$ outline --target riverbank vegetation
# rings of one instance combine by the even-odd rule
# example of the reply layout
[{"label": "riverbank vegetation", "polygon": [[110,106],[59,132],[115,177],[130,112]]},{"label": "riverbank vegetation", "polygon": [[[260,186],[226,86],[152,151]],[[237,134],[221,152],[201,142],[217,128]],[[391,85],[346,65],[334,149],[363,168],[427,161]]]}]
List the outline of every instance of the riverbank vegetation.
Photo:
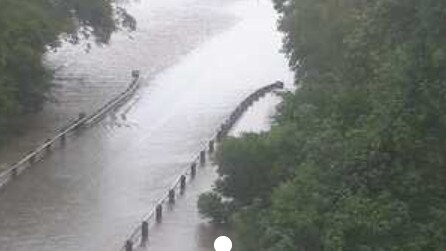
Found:
[{"label": "riverbank vegetation", "polygon": [[280,14],[280,29],[285,33],[284,48],[296,77],[297,92],[285,94],[272,130],[264,135],[249,134],[239,138],[230,138],[220,147],[217,158],[220,177],[215,186],[215,190],[200,197],[199,208],[203,215],[219,222],[230,222],[238,234],[237,250],[411,250],[446,250],[446,25],[446,0],[380,0],[372,1],[354,0],[275,0],[275,6]]},{"label": "riverbank vegetation", "polygon": [[10,125],[13,118],[25,113],[38,111],[46,100],[50,89],[52,72],[43,65],[43,56],[48,51],[57,48],[63,42],[77,43],[82,39],[93,37],[97,43],[107,43],[112,33],[119,27],[134,29],[135,22],[124,10],[113,6],[110,0],[62,0],[58,1],[46,0],[0,0],[0,143],[4,138],[6,130]]}]

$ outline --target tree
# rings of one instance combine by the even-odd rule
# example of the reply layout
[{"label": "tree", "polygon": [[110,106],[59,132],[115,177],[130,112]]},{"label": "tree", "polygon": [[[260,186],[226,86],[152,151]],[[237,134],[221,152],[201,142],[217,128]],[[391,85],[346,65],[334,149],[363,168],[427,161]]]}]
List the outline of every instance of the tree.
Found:
[{"label": "tree", "polygon": [[131,29],[135,28],[135,21],[122,9],[114,10],[109,0],[66,0],[62,1],[42,0],[29,1],[25,0],[0,0],[0,130],[0,142],[2,129],[6,127],[11,117],[25,113],[39,110],[46,99],[51,83],[52,72],[43,66],[42,57],[48,50],[58,48],[62,39],[72,43],[78,43],[80,39],[91,36],[95,36],[97,43],[107,43],[112,33],[120,24]]},{"label": "tree", "polygon": [[244,134],[241,139],[235,138],[230,138],[226,139],[222,147],[217,153],[217,162],[219,163],[218,172],[220,178],[216,183],[216,190],[225,197],[232,198],[234,203],[240,206],[249,205],[256,199],[263,199],[272,191],[271,189],[277,181],[277,178],[272,175],[276,175],[271,168],[274,158],[273,150],[268,145],[265,135],[249,134]]},{"label": "tree", "polygon": [[[273,141],[260,151],[253,145],[250,157],[238,161],[237,172],[228,173],[227,180],[238,180],[234,176],[251,174],[252,157],[269,151],[273,155],[265,160],[266,166],[258,170],[277,182],[267,183],[272,186],[262,205],[250,201],[232,215],[236,222],[235,227],[244,243],[248,243],[243,250],[446,250],[446,199],[446,77],[446,29],[443,24],[446,20],[446,2],[439,0],[415,1],[379,0],[375,1],[331,0],[276,0],[275,5],[281,16],[279,27],[285,34],[284,49],[296,74],[297,92],[285,95],[277,117],[277,122],[269,134],[262,136]],[[237,190],[231,197],[237,198],[245,193]],[[224,164],[228,160],[224,157],[218,161]],[[243,137],[238,144],[245,145]]]}]

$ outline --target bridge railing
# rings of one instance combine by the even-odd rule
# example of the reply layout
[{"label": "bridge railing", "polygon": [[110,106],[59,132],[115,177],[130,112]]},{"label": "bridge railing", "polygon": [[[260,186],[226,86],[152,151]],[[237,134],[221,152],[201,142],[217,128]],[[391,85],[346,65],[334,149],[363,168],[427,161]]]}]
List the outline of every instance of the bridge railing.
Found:
[{"label": "bridge railing", "polygon": [[27,154],[17,162],[8,167],[6,170],[0,172],[0,188],[1,188],[44,157],[47,153],[51,151],[53,146],[58,143],[64,145],[69,134],[85,126],[90,125],[97,121],[111,111],[117,108],[130,98],[139,87],[140,84],[139,79],[139,71],[135,70],[132,73],[132,82],[124,91],[112,99],[92,114],[87,117],[84,113],[80,113],[78,118],[59,130],[59,133],[50,139],[49,139],[32,151]]},{"label": "bridge railing", "polygon": [[120,250],[123,251],[133,251],[137,246],[144,247],[149,246],[149,238],[150,228],[157,224],[161,224],[165,207],[173,207],[176,199],[178,195],[182,195],[185,191],[188,182],[192,181],[196,174],[198,166],[204,166],[206,162],[206,152],[208,156],[214,153],[215,145],[222,141],[227,135],[231,129],[244,113],[254,102],[258,100],[266,94],[274,90],[283,88],[284,84],[281,82],[277,82],[261,88],[257,90],[248,96],[238,105],[224,122],[220,126],[216,132],[206,144],[199,153],[185,169],[175,180],[172,185],[168,186],[167,192],[155,205],[155,207],[142,218],[141,222],[126,239],[124,244]]}]

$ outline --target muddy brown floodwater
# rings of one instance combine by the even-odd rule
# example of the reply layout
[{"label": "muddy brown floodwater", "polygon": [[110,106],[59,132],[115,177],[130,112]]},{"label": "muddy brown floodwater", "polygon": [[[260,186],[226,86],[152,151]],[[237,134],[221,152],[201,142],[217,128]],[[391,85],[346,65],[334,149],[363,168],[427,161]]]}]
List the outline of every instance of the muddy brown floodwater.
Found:
[{"label": "muddy brown floodwater", "polygon": [[[65,46],[56,53],[48,55],[48,64],[58,69],[55,94],[60,104],[49,104],[41,114],[30,117],[27,123],[32,131],[28,139],[45,137],[53,132],[56,124],[62,124],[81,111],[90,112],[127,86],[131,69],[140,69],[143,74],[141,79],[143,86],[128,103],[96,125],[80,132],[68,140],[66,146],[57,148],[43,160],[0,190],[0,251],[118,250],[125,238],[153,206],[180,172],[186,167],[212,135],[219,124],[245,96],[260,87],[278,80],[292,83],[292,75],[288,70],[286,59],[279,52],[282,37],[276,30],[277,17],[269,0],[142,0],[128,3],[127,8],[137,18],[139,29],[133,34],[119,33],[113,36],[110,46],[101,48],[93,47],[90,53],[84,53],[82,47]],[[10,154],[0,153],[0,162],[4,163],[17,152],[31,145],[32,140],[19,140],[8,147]],[[250,126],[257,126],[257,122],[249,122]],[[183,230],[187,233],[189,228],[185,226]],[[180,231],[182,226],[173,226]],[[200,239],[189,239],[194,243]]]}]

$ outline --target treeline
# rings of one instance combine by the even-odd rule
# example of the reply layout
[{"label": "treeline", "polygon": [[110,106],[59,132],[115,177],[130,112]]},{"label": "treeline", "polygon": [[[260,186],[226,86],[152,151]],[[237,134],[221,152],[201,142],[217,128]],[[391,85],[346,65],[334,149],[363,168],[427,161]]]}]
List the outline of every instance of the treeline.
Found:
[{"label": "treeline", "polygon": [[200,196],[199,206],[201,213],[217,222],[230,222],[238,234],[237,250],[297,251],[302,250],[446,250],[446,0],[275,0],[275,6],[281,15],[280,28],[285,34],[284,49],[289,57],[290,65],[296,72],[297,92],[284,95],[284,99],[271,132],[259,135],[249,134],[239,138],[228,139],[219,150],[218,157],[220,179],[216,182],[215,191]]},{"label": "treeline", "polygon": [[134,28],[134,20],[122,9],[112,6],[111,0],[0,0],[0,142],[7,126],[12,118],[21,114],[39,110],[46,99],[50,87],[52,72],[43,65],[42,60],[45,53],[49,50],[57,48],[64,41],[72,43],[77,43],[82,39],[93,37],[97,43],[107,43],[113,31],[120,27],[127,27]]}]

